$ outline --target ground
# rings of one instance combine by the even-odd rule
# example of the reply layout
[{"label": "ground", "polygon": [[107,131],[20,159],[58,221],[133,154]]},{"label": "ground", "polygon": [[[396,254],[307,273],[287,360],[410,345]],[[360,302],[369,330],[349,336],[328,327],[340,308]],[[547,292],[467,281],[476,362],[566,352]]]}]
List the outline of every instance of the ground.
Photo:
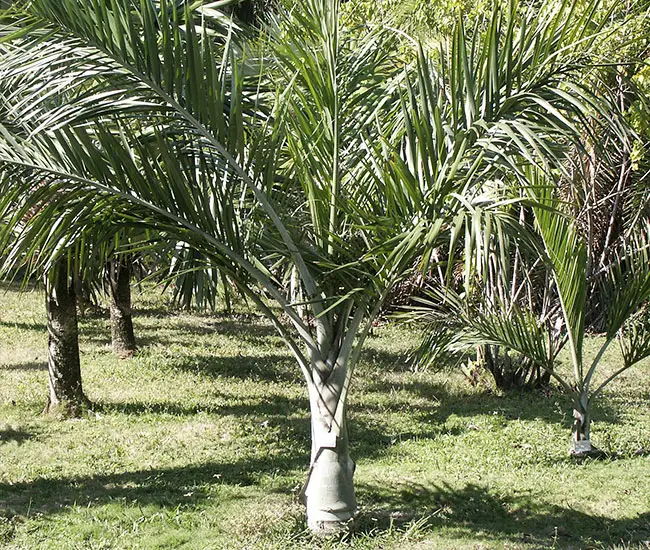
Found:
[{"label": "ground", "polygon": [[[14,287],[0,291],[0,547],[8,549],[226,549],[350,548],[417,549],[650,548],[650,365],[644,364],[619,379],[603,395],[595,410],[592,440],[609,455],[607,459],[576,461],[568,457],[571,405],[556,387],[547,392],[499,394],[485,381],[472,388],[458,372],[413,372],[407,357],[416,337],[413,328],[389,324],[379,327],[367,343],[350,395],[351,450],[357,461],[356,482],[360,511],[357,533],[343,540],[317,541],[305,531],[303,509],[296,498],[306,474],[309,457],[308,403],[300,374],[284,344],[265,321],[253,313],[239,313],[236,317],[169,312],[163,296],[151,290],[136,296],[135,328],[141,350],[133,359],[117,360],[110,349],[108,320],[102,314],[89,314],[81,320],[82,369],[86,393],[95,404],[92,413],[80,420],[59,421],[41,415],[47,396],[46,333],[42,292],[35,290],[19,295]],[[620,360],[615,350],[604,359],[604,371],[613,371]],[[587,342],[591,350],[598,341],[595,336]]]}]

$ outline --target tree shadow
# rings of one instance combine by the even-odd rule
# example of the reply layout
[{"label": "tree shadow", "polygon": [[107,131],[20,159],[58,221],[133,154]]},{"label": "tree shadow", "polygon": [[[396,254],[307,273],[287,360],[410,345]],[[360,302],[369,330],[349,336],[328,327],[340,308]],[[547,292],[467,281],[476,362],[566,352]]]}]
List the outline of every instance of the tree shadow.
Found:
[{"label": "tree shadow", "polygon": [[[0,483],[0,509],[6,510],[9,516],[27,515],[29,510],[42,515],[54,515],[65,511],[65,506],[89,504],[98,505],[119,501],[135,502],[141,506],[152,504],[164,508],[173,509],[181,505],[197,505],[208,497],[208,486],[215,484],[244,487],[257,484],[262,475],[279,471],[290,471],[304,467],[307,456],[247,458],[234,462],[215,462],[171,468],[159,468],[110,474],[61,478],[39,478],[30,482]],[[291,493],[294,487],[283,487],[281,491]]]},{"label": "tree shadow", "polygon": [[[169,329],[178,339],[173,343],[195,343],[194,336],[225,336],[240,339],[255,345],[268,345],[269,339],[275,336],[279,337],[276,329],[270,325],[225,318],[210,318],[202,319],[201,324],[193,324],[181,321],[177,321],[170,324]],[[139,341],[144,345],[152,345],[169,342],[159,336],[160,329],[156,327],[139,327]]]},{"label": "tree shadow", "polygon": [[371,346],[366,344],[363,349],[360,356],[360,363],[370,367],[376,366],[380,367],[384,371],[400,373],[411,372],[411,367],[408,360],[409,356],[409,352],[392,352],[384,350],[376,349]]},{"label": "tree shadow", "polygon": [[10,328],[27,331],[46,332],[48,328],[44,322],[14,322],[4,321],[0,320],[0,326],[4,326]]},{"label": "tree shadow", "polygon": [[[309,410],[309,403],[306,396],[293,398],[274,395],[257,397],[247,402],[232,399],[226,395],[224,400],[233,402],[218,406],[188,405],[181,403],[111,402],[95,403],[93,410],[105,414],[115,413],[136,416],[147,414],[168,415],[178,417],[192,417],[198,414],[214,415],[220,417],[231,416],[242,419],[258,427],[260,434],[266,429],[272,430],[289,453],[297,445],[306,450],[310,449],[311,441]],[[388,434],[382,425],[354,416],[349,423],[352,456],[356,459],[370,459],[375,458],[394,445],[397,440],[394,435]],[[419,438],[435,438],[445,429],[440,426],[431,426],[429,430],[417,432]],[[408,438],[410,434],[400,434],[400,438]]]},{"label": "tree shadow", "polygon": [[16,442],[20,444],[32,438],[34,434],[21,429],[15,429],[11,427],[5,426],[0,426],[0,444],[8,442]]},{"label": "tree shadow", "polygon": [[141,306],[141,307],[136,304],[132,308],[133,316],[142,317],[158,318],[167,317],[179,312],[170,306]]},{"label": "tree shadow", "polygon": [[[211,336],[216,337],[222,336],[243,341],[253,346],[263,346],[267,347],[274,336],[279,337],[275,328],[269,325],[259,324],[253,321],[209,317],[201,319],[200,325],[181,321],[181,318],[168,314],[162,315],[171,321],[167,324],[161,332],[161,327],[138,324],[137,320],[140,315],[134,315],[136,343],[140,349],[162,345],[172,344],[191,348],[197,346],[197,337]],[[83,341],[100,346],[110,345],[110,328],[104,324],[108,322],[108,318],[99,316],[81,320],[80,335]]]},{"label": "tree shadow", "polygon": [[174,368],[212,378],[224,377],[239,380],[293,383],[300,384],[302,380],[301,374],[294,362],[291,358],[283,354],[271,353],[263,355],[242,355],[235,357],[226,357],[215,355],[192,354],[180,356],[174,361]]},{"label": "tree shadow", "polygon": [[[159,414],[183,417],[192,417],[200,413],[221,416],[244,416],[262,421],[273,418],[288,422],[288,417],[303,414],[305,423],[308,423],[307,415],[309,408],[308,400],[304,398],[292,398],[275,395],[268,395],[246,402],[239,402],[235,404],[213,405],[190,405],[180,402],[98,402],[94,404],[94,410],[104,414],[115,413],[138,416],[144,414]],[[224,396],[228,401],[230,396]],[[309,429],[307,424],[307,434]]]},{"label": "tree shadow", "polygon": [[27,371],[47,371],[48,367],[47,362],[27,361],[29,362],[19,363],[4,364],[0,365],[0,371],[4,370]]},{"label": "tree shadow", "polygon": [[[355,537],[361,538],[401,529],[416,524],[420,532],[432,532],[440,528],[451,529],[455,534],[481,541],[506,541],[536,548],[592,548],[621,543],[639,543],[650,538],[650,512],[631,518],[613,519],[595,514],[588,514],[566,507],[542,503],[526,496],[504,495],[482,486],[471,484],[459,489],[446,484],[429,486],[420,484],[377,485],[359,484],[357,492],[361,506]],[[45,517],[64,512],[68,506],[100,505],[118,502],[171,509],[181,506],[196,507],[208,498],[243,499],[248,497],[236,491],[219,492],[217,498],[209,486],[247,487],[258,484],[263,475],[304,470],[308,457],[306,452],[299,456],[248,457],[234,462],[215,462],[171,468],[157,468],[120,473],[52,479],[40,478],[30,482],[0,483],[0,505],[5,517],[24,516],[31,511]],[[296,494],[296,487],[286,483],[275,486],[274,492]]]},{"label": "tree shadow", "polygon": [[352,458],[356,460],[363,459],[373,459],[389,453],[394,446],[402,442],[416,439],[420,441],[425,440],[432,440],[444,435],[456,436],[461,434],[464,430],[458,426],[451,427],[427,422],[421,418],[414,418],[409,430],[400,429],[399,432],[389,431],[380,423],[370,421],[352,414],[348,428],[350,436],[350,446]]},{"label": "tree shadow", "polygon": [[[400,398],[393,398],[389,407],[393,410],[398,410],[409,402],[428,402],[432,405],[418,405],[418,411],[429,415],[429,421],[436,423],[445,423],[452,415],[457,417],[498,416],[506,421],[515,420],[542,420],[550,424],[560,424],[569,429],[573,422],[572,415],[573,402],[571,396],[558,389],[528,391],[516,389],[503,394],[498,394],[488,389],[472,388],[450,390],[446,384],[424,380],[411,380],[407,381],[391,381],[389,388],[383,381],[374,381],[365,388],[367,392],[384,393],[389,389]],[[592,405],[593,418],[598,421],[612,424],[621,422],[617,407],[606,399],[600,399]]]},{"label": "tree shadow", "polygon": [[[240,403],[226,394],[224,406],[189,405],[182,403],[107,402],[94,404],[93,411],[108,414],[114,413],[137,416],[149,413],[191,417],[200,413],[222,417],[231,415],[242,419],[242,430],[257,441],[264,441],[266,435],[274,439],[274,448],[282,451],[258,456],[258,444],[243,452],[241,458],[231,462],[210,462],[204,464],[107,474],[51,479],[40,478],[27,482],[0,483],[0,509],[9,510],[9,516],[25,515],[29,509],[41,515],[53,515],[63,512],[68,505],[101,504],[117,501],[136,502],[141,506],[148,504],[170,509],[183,505],[197,505],[208,497],[215,498],[210,486],[215,484],[233,487],[259,485],[265,476],[271,475],[275,478],[273,491],[288,494],[296,494],[295,477],[304,478],[309,465],[310,433],[309,407],[307,397],[284,397],[271,394]],[[378,456],[394,443],[385,434],[383,428],[360,419],[354,419],[354,457],[368,459]],[[10,432],[16,438],[29,438],[29,433]]]},{"label": "tree shadow", "polygon": [[542,503],[529,497],[504,495],[475,484],[469,484],[459,490],[447,484],[429,486],[411,483],[393,486],[365,484],[360,485],[358,491],[360,501],[374,503],[371,507],[363,508],[358,521],[359,535],[376,534],[383,531],[404,528],[417,522],[418,529],[429,530],[445,527],[476,539],[499,541],[507,540],[513,543],[523,543],[535,548],[592,548],[605,545],[642,542],[650,538],[650,511],[634,518],[614,519],[594,514],[587,514],[570,508]]},{"label": "tree shadow", "polygon": [[[172,468],[155,468],[146,470],[53,479],[40,478],[26,482],[0,483],[0,508],[9,512],[8,516],[25,515],[29,509],[41,515],[55,515],[64,511],[66,506],[88,504],[99,505],[115,501],[136,502],[141,506],[149,504],[173,510],[180,505],[198,505],[208,497],[215,498],[210,486],[223,485],[234,488],[260,485],[265,476],[271,475],[275,478],[273,492],[297,495],[296,477],[305,478],[309,464],[310,442],[310,423],[306,413],[306,400],[288,399],[283,403],[266,402],[244,408],[248,422],[256,426],[255,438],[262,440],[264,430],[279,438],[278,447],[285,450],[278,454],[271,453],[258,456],[258,451],[252,448],[239,459],[231,462],[210,462],[198,465],[189,465]],[[197,412],[194,407],[141,405],[129,404],[103,404],[100,410],[139,414],[148,411],[156,411],[189,414]],[[353,453],[367,458],[377,455],[388,442],[376,443],[381,437],[381,432],[360,422],[357,426],[357,432],[365,443]],[[214,409],[215,414],[228,414],[241,415],[243,410],[235,406]],[[303,416],[294,416],[299,410]]]}]

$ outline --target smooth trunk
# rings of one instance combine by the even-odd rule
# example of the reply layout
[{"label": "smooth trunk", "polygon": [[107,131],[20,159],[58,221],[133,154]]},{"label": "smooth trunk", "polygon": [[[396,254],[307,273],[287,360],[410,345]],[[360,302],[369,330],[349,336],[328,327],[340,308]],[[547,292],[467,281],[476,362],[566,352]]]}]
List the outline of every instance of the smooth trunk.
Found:
[{"label": "smooth trunk", "polygon": [[346,421],[345,403],[341,403],[341,388],[346,372],[345,367],[339,366],[330,376],[327,381],[312,390],[310,396],[312,444],[311,465],[305,490],[307,524],[312,533],[323,536],[345,532],[350,530],[357,511],[357,505],[353,481],[355,464],[350,457]]},{"label": "smooth trunk", "polygon": [[598,452],[596,448],[592,446],[590,439],[590,416],[589,405],[587,397],[583,395],[576,402],[573,413],[574,418],[574,422],[572,430],[572,446],[570,450],[570,455],[578,457],[588,456]]}]

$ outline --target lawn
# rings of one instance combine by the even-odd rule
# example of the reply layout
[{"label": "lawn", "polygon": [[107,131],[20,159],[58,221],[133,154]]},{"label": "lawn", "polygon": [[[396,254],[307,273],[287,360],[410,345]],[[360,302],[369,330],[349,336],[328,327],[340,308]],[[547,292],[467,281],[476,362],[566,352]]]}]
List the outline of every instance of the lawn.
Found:
[{"label": "lawn", "polygon": [[[407,357],[415,336],[408,327],[385,324],[367,342],[350,399],[352,453],[357,461],[356,481],[360,512],[357,532],[342,541],[316,541],[305,531],[303,509],[296,499],[309,464],[308,401],[299,372],[284,344],[268,323],[254,313],[209,316],[168,311],[164,297],[150,291],[136,296],[135,326],[141,352],[133,359],[117,360],[110,351],[108,319],[98,312],[81,320],[82,369],[86,393],[95,404],[92,413],[80,420],[61,421],[41,416],[47,389],[46,348],[43,295],[35,290],[19,295],[13,287],[0,293],[0,547],[10,549],[257,548],[380,548],[384,549],[471,548],[650,548],[650,365],[645,364],[621,377],[604,393],[596,409],[592,439],[609,457],[578,462],[568,457],[571,405],[560,391],[499,394],[485,381],[472,388],[459,373],[412,372]],[[615,348],[604,360],[603,369],[612,371],[620,361]]]}]

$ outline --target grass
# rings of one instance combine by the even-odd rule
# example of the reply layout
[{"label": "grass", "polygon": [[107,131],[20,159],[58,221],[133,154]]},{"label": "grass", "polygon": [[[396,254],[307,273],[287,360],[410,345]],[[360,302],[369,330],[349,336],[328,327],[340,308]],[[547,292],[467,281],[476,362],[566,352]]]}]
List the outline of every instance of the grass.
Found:
[{"label": "grass", "polygon": [[[305,531],[302,506],[295,501],[310,459],[307,395],[293,360],[271,327],[256,315],[210,316],[167,312],[163,297],[152,294],[137,296],[135,324],[141,352],[133,359],[118,361],[109,348],[108,321],[102,315],[86,316],[81,323],[82,368],[86,393],[96,405],[90,415],[80,420],[58,421],[41,416],[47,390],[46,335],[42,295],[37,290],[21,295],[12,289],[0,295],[0,548],[12,549],[325,548],[391,549],[466,548],[650,548],[650,392],[648,363],[624,375],[606,391],[596,409],[592,440],[611,455],[607,460],[572,461],[568,456],[571,406],[560,392],[497,394],[485,383],[472,388],[456,373],[411,373],[406,358],[414,337],[405,327],[382,326],[367,344],[351,395],[350,422],[360,511],[358,532],[345,540],[317,541]],[[620,359],[614,351],[603,362],[604,371],[615,369]]]}]

